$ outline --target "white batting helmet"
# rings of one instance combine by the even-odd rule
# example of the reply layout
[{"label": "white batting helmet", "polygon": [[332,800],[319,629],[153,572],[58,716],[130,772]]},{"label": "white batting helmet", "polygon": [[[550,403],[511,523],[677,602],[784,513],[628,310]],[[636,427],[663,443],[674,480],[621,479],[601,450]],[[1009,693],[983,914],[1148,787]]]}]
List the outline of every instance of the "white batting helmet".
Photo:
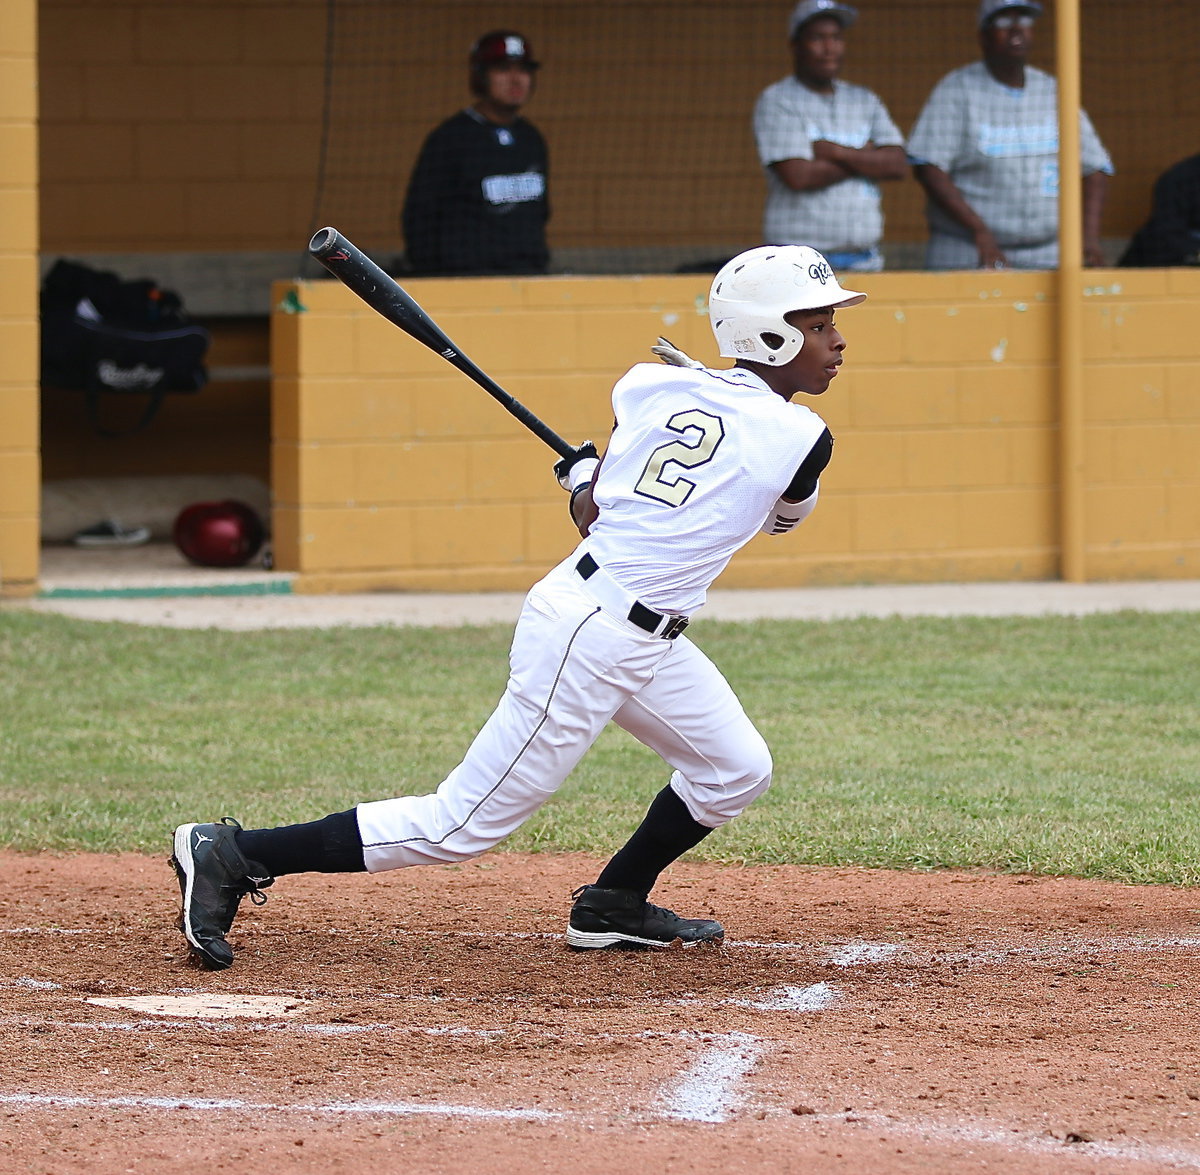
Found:
[{"label": "white batting helmet", "polygon": [[823,255],[806,245],[761,246],[738,255],[721,268],[713,280],[709,297],[710,321],[721,356],[781,366],[791,361],[803,347],[803,334],[784,320],[790,311],[853,306],[864,301],[867,295],[842,288]]}]

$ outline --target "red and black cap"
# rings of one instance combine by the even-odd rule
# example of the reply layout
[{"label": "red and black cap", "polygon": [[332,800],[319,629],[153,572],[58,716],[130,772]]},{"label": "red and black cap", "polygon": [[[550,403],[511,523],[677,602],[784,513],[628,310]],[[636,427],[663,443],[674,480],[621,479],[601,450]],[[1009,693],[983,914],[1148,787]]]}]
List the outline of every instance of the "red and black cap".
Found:
[{"label": "red and black cap", "polygon": [[521,34],[511,30],[500,29],[489,32],[478,39],[470,50],[469,63],[474,68],[485,68],[515,62],[534,72],[541,64],[534,58],[532,47],[527,39]]}]

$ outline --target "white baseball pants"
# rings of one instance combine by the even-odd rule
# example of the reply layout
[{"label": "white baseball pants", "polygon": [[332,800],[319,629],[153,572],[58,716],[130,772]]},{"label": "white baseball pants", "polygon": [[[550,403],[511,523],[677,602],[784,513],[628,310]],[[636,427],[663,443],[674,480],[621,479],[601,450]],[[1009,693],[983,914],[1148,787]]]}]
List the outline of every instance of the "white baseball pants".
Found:
[{"label": "white baseball pants", "polygon": [[518,828],[559,787],[611,718],[660,755],[673,770],[670,783],[698,824],[715,828],[734,818],[770,785],[772,764],[769,750],[720,671],[684,634],[671,641],[649,635],[628,621],[608,590],[604,605],[574,569],[578,551],[539,582],[528,594],[515,630],[510,655],[510,676],[503,697],[459,764],[433,793],[362,803],[356,808],[366,867],[372,873],[411,865],[460,861],[486,852]]}]

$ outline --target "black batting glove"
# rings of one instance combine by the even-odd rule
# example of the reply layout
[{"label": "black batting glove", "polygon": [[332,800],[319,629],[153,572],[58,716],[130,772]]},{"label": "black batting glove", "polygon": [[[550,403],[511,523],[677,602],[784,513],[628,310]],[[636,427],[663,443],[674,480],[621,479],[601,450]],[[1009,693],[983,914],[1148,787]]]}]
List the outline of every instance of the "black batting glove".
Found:
[{"label": "black batting glove", "polygon": [[566,456],[562,457],[553,467],[556,478],[563,489],[572,490],[578,485],[590,480],[599,464],[599,457],[595,443],[589,440],[584,442]]}]

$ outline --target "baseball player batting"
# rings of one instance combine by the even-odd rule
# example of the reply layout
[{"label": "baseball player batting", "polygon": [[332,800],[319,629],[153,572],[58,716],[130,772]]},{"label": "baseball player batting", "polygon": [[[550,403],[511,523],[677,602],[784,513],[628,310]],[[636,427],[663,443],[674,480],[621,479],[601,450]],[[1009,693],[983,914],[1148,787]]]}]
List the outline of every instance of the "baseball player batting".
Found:
[{"label": "baseball player batting", "polygon": [[790,401],[797,392],[819,397],[838,374],[846,345],[834,322],[834,310],[863,302],[866,295],[842,288],[823,256],[805,245],[755,248],[728,262],[713,279],[709,298],[710,321],[721,356],[735,361],[728,369],[708,369],[662,340],[652,350],[669,364],[637,364],[616,383],[612,395],[615,424],[602,460],[588,441],[553,467],[583,541],[526,596],[513,638],[506,692],[459,764],[432,793],[366,802],[310,823],[249,831],[231,819],[178,826],[172,859],[182,894],[181,928],[193,957],[203,966],[221,970],[234,962],[227,936],[244,895],[259,903],[279,875],[302,872],[373,872],[474,858],[504,840],[555,792],[611,719],[657,753],[673,771],[639,826],[592,883],[574,890],[565,939],[571,948],[659,948],[721,943],[725,930],[715,921],[687,918],[647,900],[663,869],[747,807],[771,783],[771,753],[722,674],[684,631],[734,553],[760,532],[782,536],[797,526],[816,506],[820,476],[832,454],[832,435],[818,414]]}]

